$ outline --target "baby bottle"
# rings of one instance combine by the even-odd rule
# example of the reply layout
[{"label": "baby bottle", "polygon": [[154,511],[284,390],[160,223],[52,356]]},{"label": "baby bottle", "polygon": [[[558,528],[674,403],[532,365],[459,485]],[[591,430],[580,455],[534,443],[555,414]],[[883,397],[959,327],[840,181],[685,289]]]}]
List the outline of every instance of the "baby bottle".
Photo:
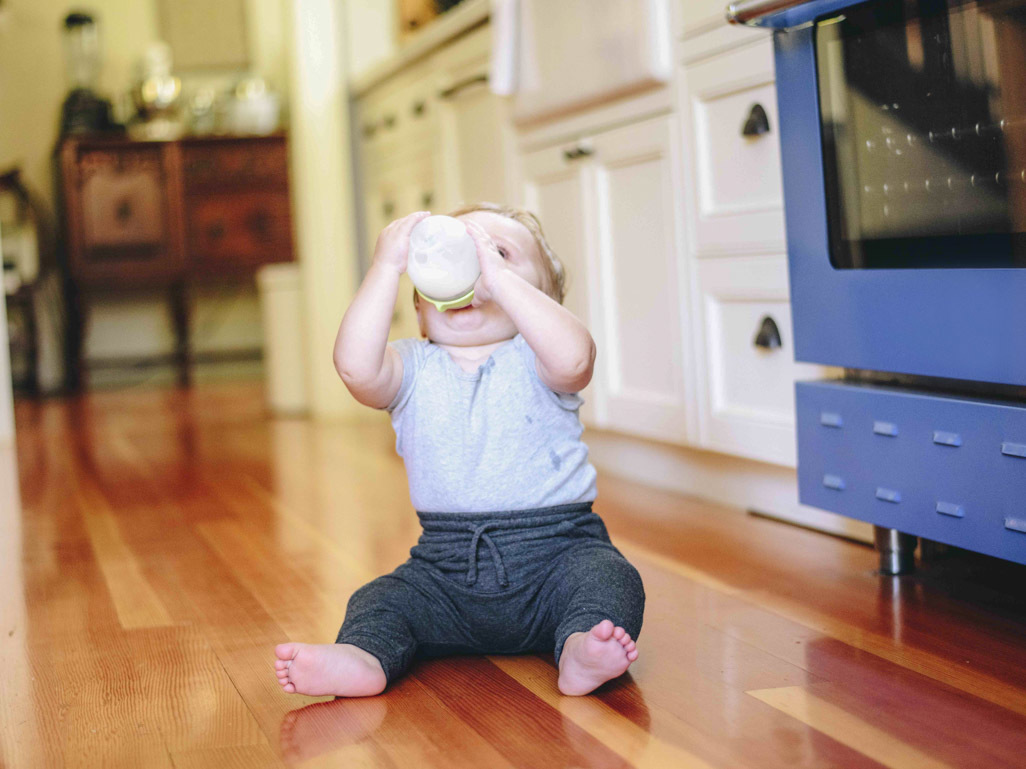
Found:
[{"label": "baby bottle", "polygon": [[464,307],[470,304],[473,298],[473,288],[480,274],[480,267],[475,244],[462,222],[449,216],[435,215],[426,218],[417,224],[411,232],[407,272],[420,296],[433,304],[440,311]]}]

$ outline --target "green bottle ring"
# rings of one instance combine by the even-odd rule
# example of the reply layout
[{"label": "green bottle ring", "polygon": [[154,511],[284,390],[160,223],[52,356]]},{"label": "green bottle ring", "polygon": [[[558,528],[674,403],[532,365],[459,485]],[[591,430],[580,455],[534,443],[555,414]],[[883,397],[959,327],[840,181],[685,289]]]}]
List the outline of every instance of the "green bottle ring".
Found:
[{"label": "green bottle ring", "polygon": [[460,308],[470,304],[474,295],[474,290],[472,289],[460,297],[454,299],[442,301],[434,299],[425,295],[417,289],[416,290],[418,295],[435,306],[441,312],[451,309]]}]

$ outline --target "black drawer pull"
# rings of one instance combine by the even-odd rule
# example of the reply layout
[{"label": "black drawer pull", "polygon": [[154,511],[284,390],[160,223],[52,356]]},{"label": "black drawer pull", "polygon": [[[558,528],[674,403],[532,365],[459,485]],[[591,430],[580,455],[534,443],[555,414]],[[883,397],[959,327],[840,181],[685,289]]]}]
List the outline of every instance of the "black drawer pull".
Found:
[{"label": "black drawer pull", "polygon": [[774,319],[771,316],[767,315],[762,318],[753,343],[757,347],[766,350],[779,349],[782,345],[782,341],[779,329]]},{"label": "black drawer pull", "polygon": [[594,149],[583,145],[579,145],[571,149],[564,150],[563,154],[565,160],[570,161],[576,160],[585,157],[590,156],[594,154]]},{"label": "black drawer pull", "polygon": [[742,136],[747,137],[755,137],[763,135],[770,132],[770,126],[767,113],[761,104],[753,104],[742,128]]},{"label": "black drawer pull", "polygon": [[439,92],[439,99],[448,100],[452,98],[460,92],[472,86],[480,84],[487,84],[489,81],[489,77],[486,73],[466,78]]}]

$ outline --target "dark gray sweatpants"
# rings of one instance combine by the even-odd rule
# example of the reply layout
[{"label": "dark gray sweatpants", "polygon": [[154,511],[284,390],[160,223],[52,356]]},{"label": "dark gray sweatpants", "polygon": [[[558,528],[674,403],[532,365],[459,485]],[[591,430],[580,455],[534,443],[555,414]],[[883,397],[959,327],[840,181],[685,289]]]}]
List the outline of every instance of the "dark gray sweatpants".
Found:
[{"label": "dark gray sweatpants", "polygon": [[336,643],[354,644],[380,660],[389,683],[404,673],[414,658],[461,654],[514,654],[554,650],[557,663],[565,640],[572,633],[587,630],[606,618],[623,627],[635,640],[641,629],[645,598],[643,584],[637,571],[610,542],[605,525],[588,502],[527,510],[485,513],[418,513],[424,531],[407,561],[390,574],[375,579],[352,595]]}]

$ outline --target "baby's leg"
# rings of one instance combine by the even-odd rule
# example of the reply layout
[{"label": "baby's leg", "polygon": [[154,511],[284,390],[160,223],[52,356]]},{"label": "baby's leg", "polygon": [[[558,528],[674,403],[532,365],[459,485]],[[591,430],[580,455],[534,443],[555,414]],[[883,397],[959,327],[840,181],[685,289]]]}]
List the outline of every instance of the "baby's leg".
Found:
[{"label": "baby's leg", "polygon": [[645,600],[644,588],[639,573],[613,546],[599,540],[580,545],[564,555],[549,577],[553,615],[559,623],[555,634],[555,652],[559,673],[558,687],[562,693],[570,695],[587,694],[605,682],[621,675],[638,657],[635,641],[641,628]]},{"label": "baby's leg", "polygon": [[361,588],[350,598],[345,619],[335,644],[316,645],[295,643],[280,644],[275,650],[278,658],[275,665],[278,678],[285,691],[311,695],[370,696],[380,693],[409,667],[417,648],[416,630],[433,612],[433,603],[423,589],[416,589],[409,579],[411,572],[401,567],[395,572],[379,578]]}]

